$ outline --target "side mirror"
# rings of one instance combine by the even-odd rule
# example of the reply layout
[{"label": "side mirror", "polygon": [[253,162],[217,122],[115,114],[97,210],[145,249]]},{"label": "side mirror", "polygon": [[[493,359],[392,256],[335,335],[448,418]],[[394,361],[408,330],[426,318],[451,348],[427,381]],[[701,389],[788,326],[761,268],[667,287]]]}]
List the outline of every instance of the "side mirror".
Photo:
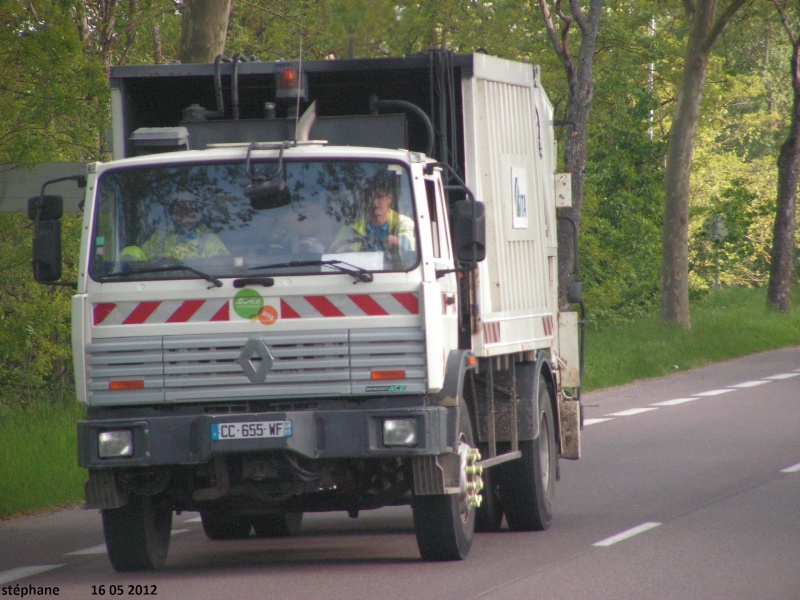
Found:
[{"label": "side mirror", "polygon": [[453,231],[454,245],[454,252],[456,260],[460,262],[475,263],[483,261],[486,256],[486,238],[485,207],[483,203],[469,199],[455,202],[454,227]]},{"label": "side mirror", "polygon": [[39,220],[54,220],[61,219],[63,212],[63,198],[59,195],[38,195],[28,199],[27,211],[29,219],[34,221]]},{"label": "side mirror", "polygon": [[61,279],[62,261],[61,234],[61,217],[63,213],[63,201],[61,196],[42,195],[33,197],[28,200],[28,217],[34,221],[34,233],[32,251],[32,263],[34,279],[39,283],[52,283]]}]

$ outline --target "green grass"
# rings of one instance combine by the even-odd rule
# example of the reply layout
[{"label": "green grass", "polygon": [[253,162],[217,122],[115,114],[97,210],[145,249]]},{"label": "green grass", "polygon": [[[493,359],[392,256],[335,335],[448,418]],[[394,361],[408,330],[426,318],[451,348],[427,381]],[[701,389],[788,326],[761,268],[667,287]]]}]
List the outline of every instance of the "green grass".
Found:
[{"label": "green grass", "polygon": [[83,485],[87,478],[85,471],[77,466],[76,422],[84,416],[84,409],[74,402],[31,403],[23,407],[6,407],[0,404],[0,492],[0,519],[21,514],[29,514],[62,506],[79,504],[83,498]]},{"label": "green grass", "polygon": [[691,331],[663,324],[657,315],[587,329],[586,336],[584,391],[606,388],[627,383],[634,380],[661,376],[673,372],[771,349],[800,345],[800,308],[794,308],[784,315],[766,308],[766,291],[740,288],[731,288],[714,292],[691,304]]},{"label": "green grass", "polygon": [[[634,380],[659,376],[709,363],[776,348],[800,345],[800,307],[784,315],[766,309],[764,290],[726,289],[711,294],[693,303],[691,310],[692,329],[688,332],[662,324],[657,315],[590,327],[586,334],[586,359],[584,387],[586,391],[624,384]],[[37,512],[61,506],[74,505],[82,501],[86,473],[76,465],[76,424],[85,411],[74,402],[30,403],[24,408],[6,408],[0,398],[0,518]]]}]

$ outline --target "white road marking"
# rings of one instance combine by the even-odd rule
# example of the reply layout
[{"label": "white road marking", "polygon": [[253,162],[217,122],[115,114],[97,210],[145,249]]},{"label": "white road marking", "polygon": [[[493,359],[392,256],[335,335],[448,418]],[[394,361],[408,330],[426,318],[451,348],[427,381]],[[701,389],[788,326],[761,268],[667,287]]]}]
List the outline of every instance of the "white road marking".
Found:
[{"label": "white road marking", "polygon": [[645,408],[638,408],[630,409],[605,415],[607,417],[618,417],[631,416],[655,410],[658,408],[648,407]]},{"label": "white road marking", "polygon": [[19,579],[56,569],[65,566],[62,564],[58,564],[54,565],[44,565],[23,567],[19,567],[5,571],[0,572],[0,584],[7,583]]},{"label": "white road marking", "polygon": [[679,398],[671,400],[655,403],[649,406],[673,406],[693,401],[699,399],[695,397],[688,397],[686,398]]},{"label": "white road marking", "polygon": [[771,382],[765,379],[760,380],[754,380],[741,383],[729,386],[731,388],[749,388],[754,387],[765,384]]},{"label": "white road marking", "polygon": [[107,552],[105,543],[99,545],[67,553],[65,556],[76,556],[85,555],[104,554]]},{"label": "white road marking", "polygon": [[734,391],[734,390],[730,388],[725,388],[727,389],[722,389],[712,390],[704,392],[694,394],[694,396],[699,396],[704,397],[715,396],[727,393]]},{"label": "white road marking", "polygon": [[606,547],[628,539],[652,529],[661,525],[663,523],[653,522],[647,522],[595,543],[592,546],[602,547]]},{"label": "white road marking", "polygon": [[781,470],[782,473],[795,473],[800,472],[800,463],[799,463]]},{"label": "white road marking", "polygon": [[596,418],[592,419],[584,419],[583,426],[587,426],[613,420],[612,418]]},{"label": "white road marking", "polygon": [[[99,545],[83,549],[65,554],[65,556],[95,555],[96,554],[106,554],[107,552],[106,544],[104,543]],[[175,529],[170,532],[172,536],[189,531],[189,529]]]},{"label": "white road marking", "polygon": [[185,520],[184,523],[191,523],[202,522],[201,516],[200,518],[199,516],[197,517]]},{"label": "white road marking", "polygon": [[791,378],[796,377],[800,375],[800,373],[796,372],[786,373],[778,374],[766,377],[763,379],[772,380],[782,380]]}]

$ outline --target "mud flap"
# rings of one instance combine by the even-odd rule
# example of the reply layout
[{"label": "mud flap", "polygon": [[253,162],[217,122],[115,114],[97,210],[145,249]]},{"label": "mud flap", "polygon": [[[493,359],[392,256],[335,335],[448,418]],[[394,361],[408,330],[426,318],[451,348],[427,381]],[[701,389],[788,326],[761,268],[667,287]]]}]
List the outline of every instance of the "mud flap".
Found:
[{"label": "mud flap", "polygon": [[580,431],[580,403],[576,400],[561,394],[558,402],[559,408],[560,454],[561,458],[575,460],[579,459],[581,454]]}]

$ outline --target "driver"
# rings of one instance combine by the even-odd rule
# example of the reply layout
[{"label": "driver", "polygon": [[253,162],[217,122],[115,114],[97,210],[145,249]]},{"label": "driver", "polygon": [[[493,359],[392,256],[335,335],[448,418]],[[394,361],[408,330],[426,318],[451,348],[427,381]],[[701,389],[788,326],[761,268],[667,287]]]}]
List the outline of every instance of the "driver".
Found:
[{"label": "driver", "polygon": [[394,199],[391,187],[386,181],[377,181],[368,192],[367,216],[342,227],[331,246],[331,252],[337,253],[346,252],[387,251],[396,252],[400,249],[408,251],[415,251],[414,223],[412,219],[397,212],[391,208]]}]

